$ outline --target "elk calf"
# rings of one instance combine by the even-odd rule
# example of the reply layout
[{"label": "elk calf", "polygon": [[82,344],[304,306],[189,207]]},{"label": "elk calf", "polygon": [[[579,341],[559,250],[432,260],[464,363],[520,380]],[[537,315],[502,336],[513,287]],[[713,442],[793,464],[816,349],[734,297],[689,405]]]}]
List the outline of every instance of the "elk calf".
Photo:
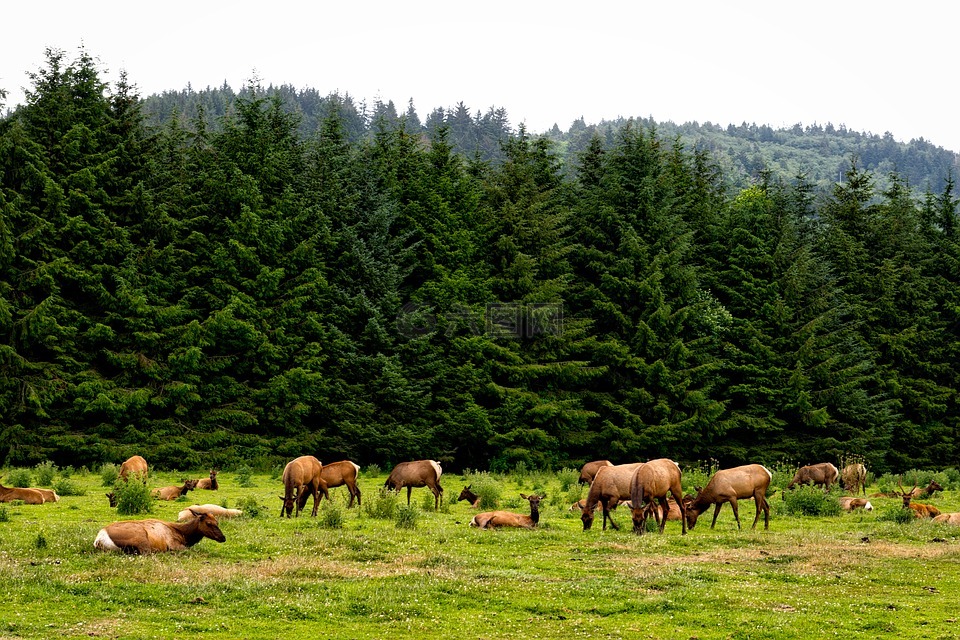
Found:
[{"label": "elk calf", "polygon": [[196,489],[205,490],[219,490],[219,485],[217,479],[218,469],[211,469],[208,478],[204,478],[196,480]]},{"label": "elk calf", "polygon": [[194,479],[190,480],[185,480],[183,485],[179,487],[175,486],[171,486],[154,489],[151,493],[153,497],[160,500],[169,501],[175,500],[184,495],[195,488],[197,484],[197,480]]}]

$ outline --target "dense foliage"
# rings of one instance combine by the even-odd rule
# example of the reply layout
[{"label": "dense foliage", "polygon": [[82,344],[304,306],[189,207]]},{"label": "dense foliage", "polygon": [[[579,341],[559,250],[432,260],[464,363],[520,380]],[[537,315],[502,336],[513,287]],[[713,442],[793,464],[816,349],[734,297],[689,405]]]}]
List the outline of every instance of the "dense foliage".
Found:
[{"label": "dense foliage", "polygon": [[[388,108],[360,121],[347,100],[329,100],[308,130],[280,96],[253,85],[230,101],[212,123],[205,110],[150,126],[141,100],[125,79],[108,88],[86,53],[71,61],[52,49],[23,106],[0,122],[0,463],[96,465],[146,451],[154,465],[179,468],[245,463],[263,467],[303,453],[381,464],[432,456],[457,469],[561,468],[599,457],[621,460],[668,456],[684,461],[714,458],[721,464],[786,460],[809,462],[859,453],[875,471],[955,466],[960,435],[960,233],[953,175],[918,199],[901,175],[886,175],[882,186],[852,157],[843,180],[821,191],[806,177],[761,172],[750,185],[734,189],[716,155],[642,122],[628,121],[584,141],[576,155],[564,157],[554,139],[509,131],[504,112],[474,119],[474,153],[466,153],[452,114],[433,114],[426,124]],[[498,146],[490,162],[477,149]]]}]

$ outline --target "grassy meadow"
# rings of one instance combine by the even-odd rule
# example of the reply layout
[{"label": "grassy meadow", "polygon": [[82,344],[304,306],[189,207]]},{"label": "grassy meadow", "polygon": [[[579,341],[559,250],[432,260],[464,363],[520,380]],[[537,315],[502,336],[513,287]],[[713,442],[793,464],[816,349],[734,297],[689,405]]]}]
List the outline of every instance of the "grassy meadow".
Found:
[{"label": "grassy meadow", "polygon": [[[622,529],[602,531],[600,517],[588,533],[568,505],[587,491],[576,486],[576,472],[444,475],[445,502],[437,513],[428,489],[414,489],[411,509],[406,509],[406,495],[381,495],[385,472],[362,475],[363,507],[346,509],[347,489],[335,488],[316,518],[309,517],[312,499],[301,518],[279,518],[282,488],[276,474],[220,473],[220,491],[193,491],[179,501],[155,503],[149,516],[173,521],[184,506],[207,502],[246,509],[244,517],[221,521],[226,543],[205,539],[187,552],[136,557],[93,550],[92,542],[100,527],[123,518],[109,507],[99,473],[72,473],[68,486],[78,493],[41,506],[0,504],[0,639],[7,638],[434,638],[799,638],[808,636],[927,638],[960,638],[960,611],[954,598],[960,590],[960,528],[917,521],[897,522],[898,498],[874,498],[874,512],[819,516],[788,516],[779,493],[770,499],[773,510],[769,531],[751,529],[753,501],[740,503],[744,531],[738,531],[728,505],[711,531],[709,510],[687,536],[680,536],[680,522],[669,522],[665,534],[634,535],[628,511],[620,507],[613,515]],[[456,499],[464,485],[481,483],[505,508],[529,513],[518,493],[545,493],[539,530],[480,531],[467,526],[475,510]],[[948,491],[927,501],[945,512],[960,511],[960,491]],[[151,487],[180,483],[183,473],[155,473],[149,478]]]}]

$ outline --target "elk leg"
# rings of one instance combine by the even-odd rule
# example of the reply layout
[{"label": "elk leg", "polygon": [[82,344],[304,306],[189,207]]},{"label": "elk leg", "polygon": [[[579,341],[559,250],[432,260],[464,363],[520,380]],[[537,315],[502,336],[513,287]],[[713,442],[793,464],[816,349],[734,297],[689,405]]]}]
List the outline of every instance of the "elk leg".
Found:
[{"label": "elk leg", "polygon": [[713,519],[711,525],[711,529],[713,529],[720,511],[723,503],[719,501],[716,505],[714,514]]},{"label": "elk leg", "polygon": [[738,511],[738,503],[736,498],[731,498],[730,502],[736,521],[738,526],[738,530],[742,528],[739,518]]},{"label": "elk leg", "polygon": [[408,499],[407,503],[408,507],[410,506],[411,494],[412,490],[412,486],[407,486]]}]

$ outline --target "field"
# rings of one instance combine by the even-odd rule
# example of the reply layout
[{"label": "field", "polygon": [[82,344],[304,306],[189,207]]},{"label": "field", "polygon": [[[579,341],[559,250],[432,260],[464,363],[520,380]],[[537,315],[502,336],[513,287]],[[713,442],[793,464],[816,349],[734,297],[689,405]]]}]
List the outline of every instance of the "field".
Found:
[{"label": "field", "polygon": [[[445,474],[445,505],[435,514],[427,489],[413,490],[413,510],[405,510],[406,497],[380,496],[384,473],[362,476],[363,508],[346,509],[346,488],[333,489],[334,505],[322,508],[319,516],[292,518],[279,518],[281,483],[273,474],[242,476],[223,471],[219,492],[193,491],[182,501],[156,504],[150,517],[172,520],[185,505],[208,502],[248,508],[245,517],[221,521],[226,543],[204,540],[188,551],[167,555],[131,556],[95,551],[91,544],[99,528],[122,517],[109,507],[99,474],[75,474],[69,479],[81,494],[40,506],[0,505],[0,638],[409,638],[790,638],[834,636],[848,638],[960,638],[960,615],[955,598],[960,589],[960,528],[915,521],[900,524],[889,517],[900,500],[877,498],[874,512],[815,517],[786,516],[779,494],[770,499],[774,509],[769,531],[748,529],[755,511],[751,500],[740,505],[744,531],[738,531],[727,506],[711,531],[709,510],[685,538],[678,522],[668,522],[666,534],[633,535],[629,513],[621,507],[614,516],[623,529],[602,531],[599,517],[592,530],[583,533],[579,515],[567,511],[577,486],[553,473],[485,477],[498,487],[505,507],[528,512],[518,493],[545,493],[539,530],[480,531],[467,526],[475,510],[455,498],[471,478]],[[960,511],[960,492],[948,491],[928,501],[944,511]],[[177,484],[183,474],[152,474],[149,485]]]}]

